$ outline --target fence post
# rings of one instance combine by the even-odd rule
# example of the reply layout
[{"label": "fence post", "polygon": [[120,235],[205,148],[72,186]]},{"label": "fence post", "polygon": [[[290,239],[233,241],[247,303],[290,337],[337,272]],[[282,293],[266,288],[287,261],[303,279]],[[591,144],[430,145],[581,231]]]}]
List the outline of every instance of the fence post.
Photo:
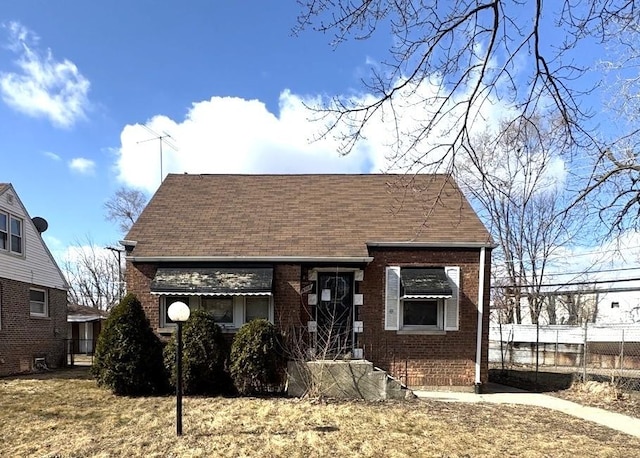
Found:
[{"label": "fence post", "polygon": [[554,361],[554,365],[557,369],[558,365],[558,360],[559,340],[559,331],[560,330],[556,329],[556,339],[555,346]]},{"label": "fence post", "polygon": [[622,377],[624,374],[624,350],[625,342],[624,327],[622,330],[621,342],[621,346],[620,367],[620,376]]},{"label": "fence post", "polygon": [[589,321],[585,320],[584,334],[583,351],[583,383],[586,383],[587,379],[587,338],[588,322]]},{"label": "fence post", "polygon": [[536,389],[538,386],[538,382],[539,360],[539,315],[538,313],[538,318],[536,321],[536,349],[535,370],[535,381]]},{"label": "fence post", "polygon": [[501,364],[501,369],[504,373],[505,367],[505,358],[503,346],[503,338],[502,325],[500,315],[498,321],[499,325],[500,343]]}]

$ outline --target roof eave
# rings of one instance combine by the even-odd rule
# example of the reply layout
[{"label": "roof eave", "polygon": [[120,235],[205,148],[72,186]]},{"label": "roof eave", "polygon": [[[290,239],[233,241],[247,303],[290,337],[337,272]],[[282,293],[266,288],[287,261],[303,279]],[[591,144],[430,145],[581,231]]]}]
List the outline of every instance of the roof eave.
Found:
[{"label": "roof eave", "polygon": [[485,248],[490,248],[492,249],[498,246],[490,241],[484,242],[422,242],[400,241],[366,241],[367,246],[372,247],[395,248],[472,248],[476,249]]},{"label": "roof eave", "polygon": [[312,262],[319,263],[369,263],[373,261],[373,257],[365,256],[338,256],[334,257],[330,256],[134,256],[126,256],[127,260],[133,262],[147,263],[194,262],[261,262],[284,263],[308,263]]}]

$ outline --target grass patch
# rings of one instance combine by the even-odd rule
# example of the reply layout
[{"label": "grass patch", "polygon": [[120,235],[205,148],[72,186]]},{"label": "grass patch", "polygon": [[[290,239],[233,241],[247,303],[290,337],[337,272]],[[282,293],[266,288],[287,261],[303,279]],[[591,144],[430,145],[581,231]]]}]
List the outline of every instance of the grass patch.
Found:
[{"label": "grass patch", "polygon": [[366,456],[400,457],[405,456],[464,457],[488,456],[557,457],[589,456],[610,457],[628,456],[629,450],[640,449],[640,440],[560,413],[534,407],[485,404],[462,404],[431,401],[383,402],[316,402],[293,399],[223,398],[185,397],[184,402],[184,437],[175,437],[175,399],[171,397],[117,397],[97,387],[83,369],[41,375],[0,379],[0,456],[91,457],[145,456],[158,457],[258,456],[275,457]]}]

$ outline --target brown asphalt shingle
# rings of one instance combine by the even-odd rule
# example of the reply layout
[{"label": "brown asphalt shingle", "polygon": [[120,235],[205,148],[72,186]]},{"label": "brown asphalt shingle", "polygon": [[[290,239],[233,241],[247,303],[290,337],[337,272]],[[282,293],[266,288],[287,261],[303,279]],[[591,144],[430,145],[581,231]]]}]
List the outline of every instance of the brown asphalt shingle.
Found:
[{"label": "brown asphalt shingle", "polygon": [[125,238],[138,242],[132,256],[240,256],[353,257],[368,256],[366,242],[477,243],[491,244],[489,234],[453,180],[445,175],[423,175],[411,176],[378,174],[356,175],[203,175],[169,174]]}]

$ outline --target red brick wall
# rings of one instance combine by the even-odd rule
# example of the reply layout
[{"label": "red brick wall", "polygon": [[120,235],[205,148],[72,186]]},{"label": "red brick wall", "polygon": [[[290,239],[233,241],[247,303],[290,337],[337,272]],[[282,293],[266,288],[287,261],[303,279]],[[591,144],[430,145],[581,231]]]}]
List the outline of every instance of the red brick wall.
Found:
[{"label": "red brick wall", "polygon": [[306,325],[306,319],[302,321],[301,314],[302,310],[301,305],[300,291],[301,281],[301,268],[299,264],[297,265],[281,264],[283,265],[276,265],[274,271],[274,322],[283,330],[287,330],[293,327],[298,327],[303,321]]},{"label": "red brick wall", "polygon": [[[67,295],[66,291],[0,278],[0,309],[1,317],[0,340],[0,375],[9,375],[32,370],[34,358],[39,357],[44,357],[48,367],[55,368],[64,365],[67,327]],[[48,295],[49,317],[43,318],[30,317],[29,294],[29,287],[34,287],[46,290]]]},{"label": "red brick wall", "polygon": [[[274,321],[283,329],[300,325],[300,265],[281,264],[274,267]],[[145,263],[132,263],[128,260],[126,272],[127,291],[136,295],[140,301],[153,329],[157,330],[160,324],[159,307],[159,296],[150,294],[150,285],[157,271],[157,265]]]},{"label": "red brick wall", "polygon": [[[473,386],[475,379],[478,277],[480,249],[384,249],[372,248],[369,254],[375,258],[364,270],[364,280],[358,287],[364,298],[364,305],[358,307],[358,319],[364,321],[364,332],[358,336],[359,345],[364,349],[364,357],[412,386]],[[449,331],[441,335],[409,335],[384,330],[384,314],[385,268],[390,265],[405,266],[459,266],[461,270],[459,331]],[[284,332],[295,328],[304,330],[309,317],[300,295],[303,270],[300,265],[281,264],[274,267],[274,321]],[[128,261],[126,275],[128,291],[137,295],[155,331],[159,326],[159,316],[158,297],[150,294],[150,284],[157,270],[156,264],[132,264]],[[485,297],[481,373],[481,381],[486,383],[488,375],[488,354],[490,250],[487,250],[485,281]]]},{"label": "red brick wall", "polygon": [[150,288],[151,282],[156,274],[157,268],[157,264],[138,263],[134,264],[127,260],[125,278],[127,286],[127,292],[136,295],[142,306],[150,322],[151,328],[155,331],[160,327],[159,296],[150,294]]},{"label": "red brick wall", "polygon": [[[472,386],[475,381],[475,371],[477,327],[477,299],[480,249],[426,249],[416,250],[394,249],[371,249],[370,253],[375,260],[366,267],[360,291],[364,296],[364,305],[358,308],[359,319],[364,322],[364,331],[359,337],[360,344],[364,349],[364,357],[412,386]],[[459,314],[459,331],[448,331],[442,334],[432,335],[406,334],[384,330],[384,290],[385,268],[390,265],[427,267],[459,266],[461,276]],[[490,253],[487,249],[487,266],[485,276],[485,312],[483,326],[483,337],[481,371],[481,381],[486,383],[488,375],[488,321]]]}]

